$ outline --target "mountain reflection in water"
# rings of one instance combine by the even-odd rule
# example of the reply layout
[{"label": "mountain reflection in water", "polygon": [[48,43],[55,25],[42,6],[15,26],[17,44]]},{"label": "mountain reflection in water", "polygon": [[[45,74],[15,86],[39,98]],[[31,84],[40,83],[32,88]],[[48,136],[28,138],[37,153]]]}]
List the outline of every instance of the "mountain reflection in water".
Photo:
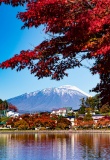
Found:
[{"label": "mountain reflection in water", "polygon": [[89,134],[89,133],[67,133],[62,134],[62,133],[57,134],[47,133],[38,133],[32,134],[28,133],[24,134],[19,133],[17,134],[13,134],[7,133],[9,134],[0,134],[0,160],[109,160],[110,158],[110,154],[109,156],[110,150],[110,134],[108,133],[93,133]]}]

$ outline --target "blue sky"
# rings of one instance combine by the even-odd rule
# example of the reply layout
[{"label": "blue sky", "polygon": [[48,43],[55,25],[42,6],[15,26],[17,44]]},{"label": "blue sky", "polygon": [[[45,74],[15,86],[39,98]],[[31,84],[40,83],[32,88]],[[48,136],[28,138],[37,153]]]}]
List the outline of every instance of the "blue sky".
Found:
[{"label": "blue sky", "polygon": [[[96,93],[89,93],[89,90],[93,88],[99,81],[98,75],[92,76],[88,69],[82,68],[76,68],[76,69],[68,71],[69,75],[62,80],[58,81],[54,80],[49,79],[51,78],[46,78],[38,80],[34,75],[31,75],[29,71],[27,69],[23,70],[20,72],[16,72],[16,70],[6,69],[2,70],[1,68],[0,71],[0,99],[4,99],[3,100],[11,98],[20,95],[24,93],[28,93],[34,91],[39,90],[50,87],[58,87],[62,85],[71,85],[75,86],[79,88],[85,92],[88,93],[93,96]],[[17,12],[22,10],[22,8],[13,8],[9,6],[3,5],[1,6],[0,7],[0,63],[10,58],[15,54],[20,54],[18,53],[22,50],[31,49],[35,46],[39,44],[46,37],[42,30],[42,28],[34,29],[29,29],[21,30],[21,26],[24,24],[19,20],[16,17]]]}]

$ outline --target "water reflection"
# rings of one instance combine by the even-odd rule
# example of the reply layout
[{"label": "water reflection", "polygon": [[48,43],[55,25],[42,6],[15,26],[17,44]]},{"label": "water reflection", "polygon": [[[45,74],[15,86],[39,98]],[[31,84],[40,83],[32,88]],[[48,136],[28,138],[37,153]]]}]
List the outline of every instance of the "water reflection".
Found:
[{"label": "water reflection", "polygon": [[91,134],[74,133],[64,134],[49,134],[38,133],[34,134],[0,134],[0,160],[80,160],[109,160],[110,158],[109,154],[110,152],[110,147],[109,149],[110,143],[110,134],[104,133],[106,134]]}]

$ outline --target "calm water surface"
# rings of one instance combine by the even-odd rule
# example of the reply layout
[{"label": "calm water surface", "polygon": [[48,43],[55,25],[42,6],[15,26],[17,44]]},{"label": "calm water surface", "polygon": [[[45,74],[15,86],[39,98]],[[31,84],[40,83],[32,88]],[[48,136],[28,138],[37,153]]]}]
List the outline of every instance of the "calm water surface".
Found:
[{"label": "calm water surface", "polygon": [[41,133],[31,134],[11,134],[7,133],[9,134],[0,134],[0,160],[110,160],[110,134],[108,133],[103,134],[101,133],[93,134],[92,132],[91,134],[85,133],[87,134],[81,133],[77,134],[79,133],[55,134],[50,134],[46,133],[46,134]]}]

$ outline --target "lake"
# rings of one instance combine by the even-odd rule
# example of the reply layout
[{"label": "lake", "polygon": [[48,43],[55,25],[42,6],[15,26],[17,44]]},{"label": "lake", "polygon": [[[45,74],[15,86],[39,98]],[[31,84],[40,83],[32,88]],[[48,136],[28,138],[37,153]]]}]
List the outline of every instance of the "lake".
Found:
[{"label": "lake", "polygon": [[58,133],[60,134],[54,133],[56,134],[50,133],[13,133],[15,134],[7,133],[9,134],[2,133],[4,134],[0,134],[0,160],[110,160],[110,134],[108,133]]}]

